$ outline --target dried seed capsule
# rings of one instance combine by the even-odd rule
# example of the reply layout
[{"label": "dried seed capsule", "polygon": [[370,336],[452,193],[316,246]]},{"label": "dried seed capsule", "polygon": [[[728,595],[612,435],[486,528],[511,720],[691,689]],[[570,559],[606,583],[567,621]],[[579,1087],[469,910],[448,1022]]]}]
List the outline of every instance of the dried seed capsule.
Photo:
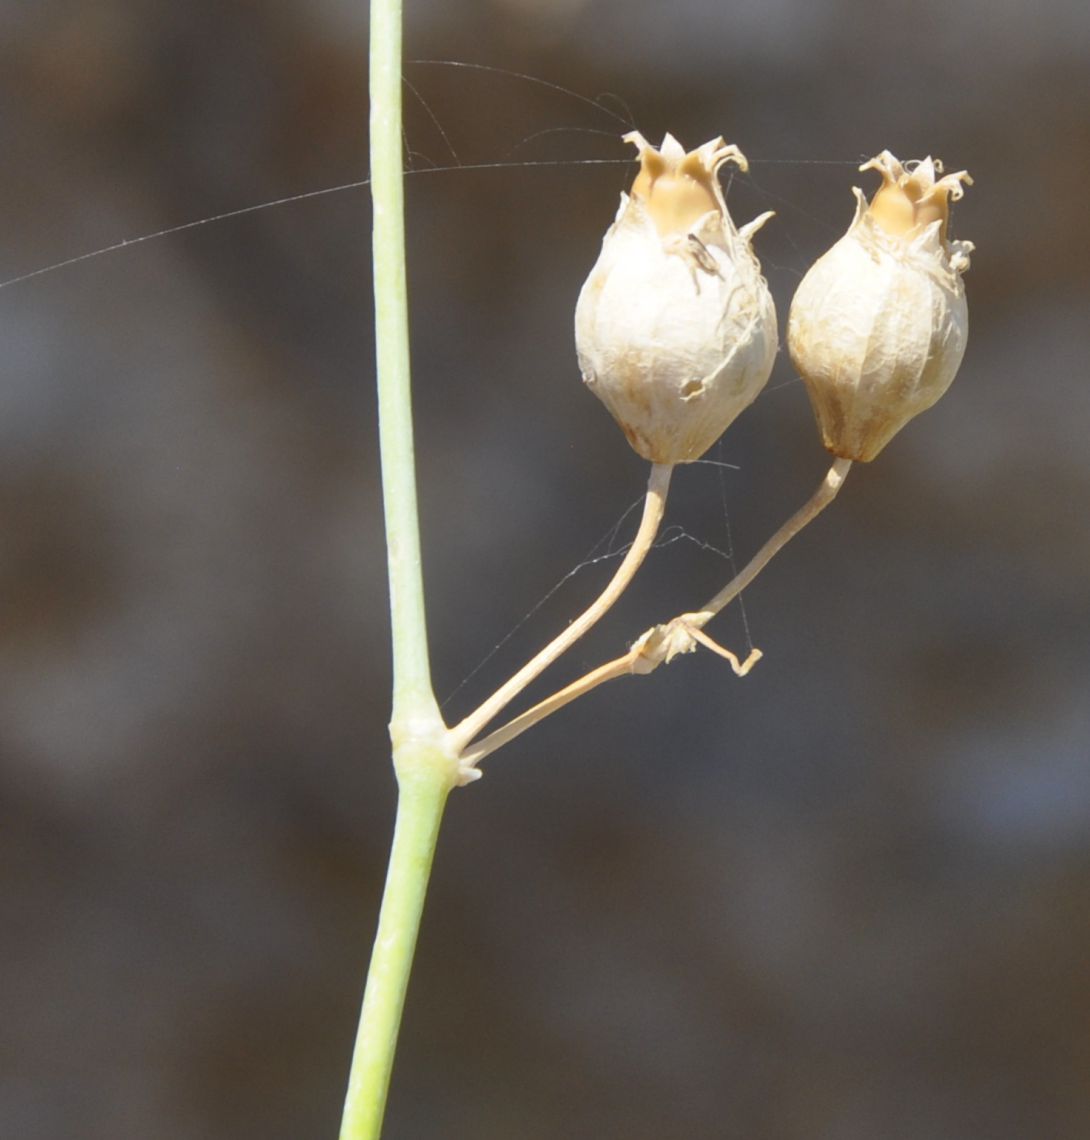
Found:
[{"label": "dried seed capsule", "polygon": [[948,201],[959,199],[971,180],[965,171],[941,177],[942,164],[929,158],[907,168],[885,150],[859,169],[877,169],[884,182],[868,206],[861,191],[855,188],[858,209],[846,234],[810,268],[795,294],[788,321],[788,346],[793,362],[805,382],[827,448],[839,457],[871,461],[909,420],[936,402],[951,384],[965,351],[968,327],[967,308],[961,275],[968,267],[972,244],[947,239]]},{"label": "dried seed capsule", "polygon": [[764,214],[738,230],[729,215],[716,173],[728,159],[745,171],[747,162],[738,149],[717,138],[689,153],[669,134],[657,150],[635,131],[624,137],[639,150],[640,171],[629,195],[622,193],[619,211],[604,239],[600,256],[581,290],[575,316],[576,345],[583,379],[615,417],[635,451],[653,463],[668,464],[697,460],[762,389],[771,371],[778,343],[774,305],[750,245],[752,236],[772,214]]}]

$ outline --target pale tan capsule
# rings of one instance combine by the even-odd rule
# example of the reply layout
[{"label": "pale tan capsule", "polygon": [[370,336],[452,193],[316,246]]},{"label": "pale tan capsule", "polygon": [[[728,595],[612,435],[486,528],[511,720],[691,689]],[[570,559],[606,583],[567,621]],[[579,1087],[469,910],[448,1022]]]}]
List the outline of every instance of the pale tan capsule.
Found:
[{"label": "pale tan capsule", "polygon": [[641,168],[629,195],[622,194],[619,212],[604,239],[600,255],[581,291],[575,313],[576,346],[583,379],[616,418],[636,452],[655,463],[668,464],[697,460],[762,389],[771,371],[778,346],[774,305],[750,245],[752,236],[772,214],[764,214],[738,230],[729,215],[716,173],[727,160],[747,169],[744,155],[718,137],[689,153],[669,134],[657,150],[636,131],[624,137],[638,148]]},{"label": "pale tan capsule", "polygon": [[859,169],[877,169],[884,182],[869,205],[856,188],[857,210],[848,231],[806,274],[793,299],[788,322],[788,346],[793,362],[805,382],[827,448],[840,458],[872,460],[910,419],[935,403],[950,386],[962,359],[967,342],[968,312],[961,275],[968,267],[972,243],[947,240],[948,201],[959,199],[971,178],[963,171],[941,177],[942,164],[927,158],[908,169],[886,150]]}]

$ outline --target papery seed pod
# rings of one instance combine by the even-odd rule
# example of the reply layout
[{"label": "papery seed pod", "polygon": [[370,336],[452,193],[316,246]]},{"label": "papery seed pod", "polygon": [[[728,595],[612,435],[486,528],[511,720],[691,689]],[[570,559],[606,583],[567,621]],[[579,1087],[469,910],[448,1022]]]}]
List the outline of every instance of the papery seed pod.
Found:
[{"label": "papery seed pod", "polygon": [[581,291],[575,313],[576,346],[583,379],[614,416],[636,452],[653,463],[672,464],[697,460],[762,389],[771,371],[778,345],[774,305],[750,245],[753,234],[773,215],[767,212],[738,230],[729,215],[717,174],[723,163],[733,160],[743,171],[748,167],[742,153],[719,137],[688,153],[670,134],[658,150],[635,131],[624,137],[639,149],[640,171],[629,194],[622,194],[618,215],[605,237],[600,255]]},{"label": "papery seed pod", "polygon": [[967,305],[961,275],[968,267],[972,243],[947,239],[948,201],[959,199],[971,178],[963,171],[941,177],[942,163],[928,158],[907,169],[887,150],[859,168],[878,170],[884,182],[869,205],[858,188],[856,214],[846,234],[810,268],[795,294],[787,324],[790,356],[806,385],[827,449],[842,458],[871,461],[909,420],[936,402],[951,384],[965,351],[968,327]]}]

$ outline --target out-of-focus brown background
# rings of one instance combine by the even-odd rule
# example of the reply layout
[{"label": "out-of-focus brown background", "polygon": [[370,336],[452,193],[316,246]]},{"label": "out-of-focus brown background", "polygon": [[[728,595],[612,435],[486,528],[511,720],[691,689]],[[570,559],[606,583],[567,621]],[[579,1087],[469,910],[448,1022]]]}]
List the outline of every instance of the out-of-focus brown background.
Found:
[{"label": "out-of-focus brown background", "polygon": [[[937,3],[484,0],[409,4],[407,54],[522,71],[604,102],[602,110],[546,86],[491,73],[413,64],[405,72],[445,133],[410,95],[412,167],[629,156],[617,137],[630,120],[655,140],[668,128],[691,146],[722,132],[753,160],[729,190],[736,220],[779,211],[757,242],[782,318],[799,275],[848,225],[858,162],[887,147],[906,160],[932,153],[975,175],[954,230],[979,246],[967,279],[973,333],[959,380],[938,407],[917,420],[745,596],[748,631],[767,657],[744,682],[707,653],[602,690],[492,759],[483,782],[454,796],[445,825],[390,1103],[390,1140],[739,1137],[748,1140],[1069,1140],[1090,1135],[1090,426],[1087,179],[1090,174],[1090,10],[1079,0]],[[15,1140],[320,1138],[334,1136],[395,802],[385,736],[389,675],[370,324],[368,197],[358,189],[198,228],[0,290],[0,1129]],[[464,677],[639,498],[646,472],[578,377],[571,340],[573,302],[632,169],[624,163],[418,174],[408,181],[420,473],[435,679],[452,717],[466,712],[592,596],[610,563],[575,574],[460,690]],[[0,279],[165,226],[366,176],[366,5],[360,0],[295,3],[7,0],[0,7]],[[724,494],[736,551],[745,557],[807,496],[826,468],[803,390],[783,355],[767,394],[729,431],[711,465],[680,471],[668,522],[699,542],[725,547]],[[549,679],[558,683],[613,655],[646,626],[703,600],[729,572],[717,555],[683,539],[655,552],[641,585]],[[748,644],[738,609],[712,627],[730,645]]]}]

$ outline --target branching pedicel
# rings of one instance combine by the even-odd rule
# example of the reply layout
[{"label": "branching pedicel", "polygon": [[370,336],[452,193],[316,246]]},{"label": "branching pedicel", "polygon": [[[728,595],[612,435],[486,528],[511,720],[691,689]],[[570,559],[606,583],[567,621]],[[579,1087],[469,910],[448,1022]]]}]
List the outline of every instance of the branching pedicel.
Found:
[{"label": "branching pedicel", "polygon": [[973,245],[948,239],[949,199],[959,199],[970,179],[965,171],[941,177],[942,163],[928,158],[906,167],[886,150],[859,169],[877,169],[884,181],[869,205],[858,188],[856,214],[847,232],[805,275],[791,307],[788,336],[791,357],[806,385],[827,448],[836,458],[815,494],[764,545],[741,572],[702,607],[646,630],[626,653],[590,672],[473,744],[472,739],[513,697],[605,612],[634,575],[658,528],[672,465],[698,459],[762,390],[772,370],[777,345],[776,312],[750,243],[769,213],[736,230],[716,175],[725,161],[748,167],[741,152],[718,137],[689,153],[669,134],[658,150],[635,131],[624,137],[639,149],[640,171],[604,239],[600,256],[583,287],[576,308],[576,344],[584,381],[615,417],[633,448],[653,464],[643,525],[621,568],[599,601],[453,732],[466,781],[478,776],[477,762],[552,713],[606,681],[625,675],[643,675],[702,645],[727,659],[737,675],[744,676],[762,655],[755,648],[744,662],[705,633],[703,627],[745,588],[780,549],[834,499],[854,461],[871,461],[910,419],[933,404],[950,386],[965,350],[968,313],[961,279]]}]

